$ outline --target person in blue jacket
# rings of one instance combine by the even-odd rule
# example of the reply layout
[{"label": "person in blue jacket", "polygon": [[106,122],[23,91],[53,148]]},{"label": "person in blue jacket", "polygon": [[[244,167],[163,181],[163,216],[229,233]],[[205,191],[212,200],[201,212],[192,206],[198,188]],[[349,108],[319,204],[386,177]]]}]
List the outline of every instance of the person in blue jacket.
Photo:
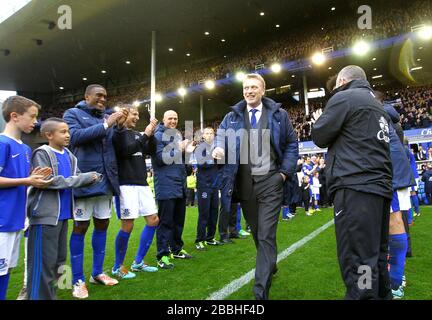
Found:
[{"label": "person in blue jacket", "polygon": [[183,140],[180,132],[176,129],[178,122],[178,116],[175,111],[169,110],[164,113],[163,122],[158,125],[154,135],[156,142],[156,152],[152,157],[152,165],[154,172],[154,182],[155,194],[158,205],[159,226],[156,233],[157,243],[157,263],[160,268],[165,269],[171,269],[175,266],[169,259],[189,259],[193,257],[183,248],[184,243],[182,238],[183,229],[185,220],[187,189],[186,181],[187,175],[191,173],[192,167],[185,164],[184,154],[185,156],[186,147],[191,143],[188,139]]},{"label": "person in blue jacket", "polygon": [[67,110],[63,117],[70,129],[70,150],[77,157],[80,171],[84,173],[94,171],[102,175],[102,180],[94,185],[77,189],[73,192],[76,199],[73,215],[74,226],[70,241],[71,262],[73,278],[73,297],[83,299],[89,297],[83,270],[84,248],[84,238],[93,216],[94,228],[92,239],[93,257],[93,269],[89,282],[109,286],[117,284],[117,280],[111,278],[103,272],[103,265],[105,254],[107,231],[111,214],[112,197],[119,194],[119,188],[117,162],[114,149],[112,143],[113,127],[116,122],[127,117],[128,111],[124,109],[105,116],[105,109],[107,93],[103,86],[95,84],[87,87],[85,91],[85,100],[81,101],[73,108]]},{"label": "person in blue jacket", "polygon": [[217,132],[216,147],[213,152],[213,157],[225,163],[219,173],[218,181],[221,192],[221,210],[229,214],[230,210],[231,200],[234,190],[241,203],[246,220],[250,226],[257,251],[254,293],[256,299],[268,299],[273,274],[276,272],[276,260],[277,256],[276,239],[279,212],[282,204],[283,196],[283,185],[286,179],[295,173],[298,156],[298,141],[287,112],[278,103],[264,96],[265,92],[265,82],[262,76],[258,74],[247,74],[243,81],[243,95],[244,99],[232,107],[232,111],[225,116]]},{"label": "person in blue jacket", "polygon": [[422,174],[422,178],[421,179],[424,183],[424,189],[425,195],[429,204],[431,204],[432,202],[432,164],[428,162],[426,171]]},{"label": "person in blue jacket", "polygon": [[214,137],[214,130],[210,127],[206,127],[203,132],[203,141],[199,144],[195,150],[195,154],[198,163],[197,178],[198,209],[199,215],[197,225],[197,234],[195,242],[195,246],[197,250],[205,250],[205,245],[212,245],[214,246],[222,244],[218,241],[214,239],[215,236],[218,216],[219,204],[219,193],[216,184],[218,169],[216,162],[211,155],[213,147]]},{"label": "person in blue jacket", "polygon": [[409,161],[403,145],[403,138],[397,134],[399,127],[399,116],[396,110],[390,105],[384,102],[384,94],[375,90],[375,95],[378,101],[383,102],[383,107],[392,121],[391,125],[389,126],[390,152],[392,167],[392,176],[393,198],[391,202],[389,229],[389,274],[392,289],[393,299],[401,299],[404,295],[402,284],[403,280],[406,257],[408,249],[408,225],[404,222],[407,212],[411,207],[410,191],[412,186],[416,185]]}]

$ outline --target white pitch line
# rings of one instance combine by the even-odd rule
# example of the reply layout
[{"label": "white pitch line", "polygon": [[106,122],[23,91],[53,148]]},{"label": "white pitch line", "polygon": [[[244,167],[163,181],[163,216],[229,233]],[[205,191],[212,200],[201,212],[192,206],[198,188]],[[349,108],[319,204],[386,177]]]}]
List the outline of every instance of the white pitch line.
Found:
[{"label": "white pitch line", "polygon": [[[248,272],[244,275],[234,280],[225,286],[221,289],[211,294],[206,300],[222,300],[237,291],[243,286],[249,282],[254,279],[255,273],[255,268]],[[280,253],[277,258],[277,262],[279,262],[286,258],[298,249],[314,238],[329,227],[334,224],[334,218],[300,240],[289,247]]]}]

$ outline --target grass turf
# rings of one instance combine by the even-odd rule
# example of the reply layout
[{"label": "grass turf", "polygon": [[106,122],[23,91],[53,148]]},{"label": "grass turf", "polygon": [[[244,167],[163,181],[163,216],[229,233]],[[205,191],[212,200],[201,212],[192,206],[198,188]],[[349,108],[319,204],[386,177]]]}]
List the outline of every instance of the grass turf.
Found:
[{"label": "grass turf", "polygon": [[[105,287],[88,283],[89,299],[96,300],[158,299],[162,300],[183,299],[204,299],[233,280],[243,275],[255,267],[255,251],[252,238],[236,239],[234,244],[208,248],[207,252],[199,252],[193,247],[196,233],[197,208],[188,208],[183,238],[186,250],[195,257],[190,260],[172,260],[176,267],[172,270],[160,270],[156,273],[138,273],[135,279],[121,281],[119,285],[112,287]],[[336,244],[333,225],[278,264],[279,271],[273,281],[270,295],[270,299],[293,299],[298,300],[311,299],[334,300],[344,297],[344,286],[341,279],[336,254]],[[432,207],[422,207],[422,214],[411,229],[413,245],[413,257],[407,260],[406,273],[408,286],[405,291],[405,299],[432,299],[431,285],[432,279],[429,275],[432,265],[432,252],[428,246],[431,240],[432,220]],[[296,217],[288,222],[280,222],[278,226],[278,251],[280,252],[332,219],[332,209],[325,209],[320,213],[307,218],[303,209],[299,209]],[[114,259],[114,243],[120,223],[113,215],[108,233],[104,269],[109,275]],[[135,224],[135,229],[131,236],[125,263],[129,268],[137,249],[141,230],[144,226],[144,219],[138,219]],[[23,273],[23,263],[12,272],[7,298],[12,300],[16,298],[22,285]],[[91,240],[92,226],[85,239],[84,271],[88,281],[91,271],[92,259]],[[230,299],[254,299],[252,291],[253,281],[252,281],[227,298]],[[155,240],[145,259],[146,263],[155,265]],[[58,299],[73,299],[70,290],[58,290]],[[21,250],[21,263],[23,258],[23,250]],[[73,225],[70,224],[69,234]]]}]

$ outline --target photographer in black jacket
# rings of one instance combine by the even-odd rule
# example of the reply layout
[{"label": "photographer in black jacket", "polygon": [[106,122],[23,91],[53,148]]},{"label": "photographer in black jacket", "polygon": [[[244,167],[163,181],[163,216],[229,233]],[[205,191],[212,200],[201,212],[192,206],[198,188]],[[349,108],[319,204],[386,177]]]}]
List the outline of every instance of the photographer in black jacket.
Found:
[{"label": "photographer in black jacket", "polygon": [[390,202],[392,198],[392,170],[389,145],[389,128],[390,118],[376,99],[363,70],[357,66],[348,66],[339,71],[335,89],[323,112],[318,109],[314,114],[314,124],[312,130],[312,138],[316,145],[323,148],[328,147],[326,174],[328,193],[334,204],[337,249],[340,268],[346,287],[345,299],[391,299],[391,295],[387,265]]}]

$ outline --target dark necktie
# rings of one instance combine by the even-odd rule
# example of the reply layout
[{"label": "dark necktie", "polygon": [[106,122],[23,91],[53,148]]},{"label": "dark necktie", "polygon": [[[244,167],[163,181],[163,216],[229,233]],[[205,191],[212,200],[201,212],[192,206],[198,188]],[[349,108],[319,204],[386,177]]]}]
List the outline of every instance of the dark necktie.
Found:
[{"label": "dark necktie", "polygon": [[251,121],[251,127],[252,129],[256,129],[257,122],[256,115],[256,114],[259,110],[254,108],[249,111],[252,113],[251,119],[250,123]]}]

